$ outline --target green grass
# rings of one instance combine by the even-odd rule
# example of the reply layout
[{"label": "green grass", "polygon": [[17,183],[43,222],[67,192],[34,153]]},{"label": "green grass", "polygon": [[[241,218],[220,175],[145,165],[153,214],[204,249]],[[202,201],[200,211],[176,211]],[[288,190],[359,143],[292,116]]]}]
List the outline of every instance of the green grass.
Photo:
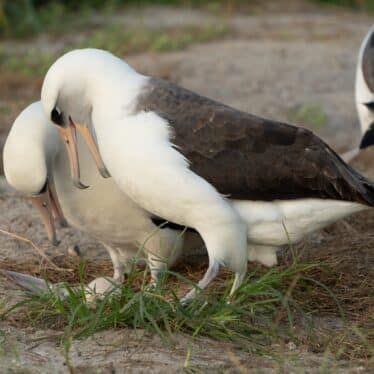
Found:
[{"label": "green grass", "polygon": [[354,9],[363,10],[374,11],[374,0],[314,0],[315,3],[321,3],[327,5],[331,5],[349,8]]},{"label": "green grass", "polygon": [[[54,337],[60,340],[68,364],[71,345],[74,339],[84,338],[102,330],[113,329],[135,329],[158,335],[166,347],[172,347],[181,334],[186,338],[190,337],[192,343],[195,338],[202,336],[231,343],[235,347],[260,355],[266,354],[282,364],[283,356],[282,349],[273,351],[274,344],[281,347],[291,341],[298,347],[306,347],[312,352],[323,354],[330,360],[361,358],[369,359],[373,353],[364,324],[346,319],[342,306],[346,307],[344,294],[334,294],[324,283],[328,284],[337,292],[334,279],[340,277],[327,262],[300,263],[291,246],[292,260],[286,260],[290,265],[278,266],[266,271],[260,266],[255,267],[248,275],[242,286],[238,289],[232,302],[227,303],[232,278],[221,277],[206,291],[199,292],[197,298],[187,305],[181,305],[176,293],[180,296],[194,284],[179,273],[167,272],[155,288],[148,288],[149,270],[141,271],[133,270],[122,285],[118,285],[103,297],[87,303],[83,282],[85,271],[82,265],[78,270],[80,282],[73,285],[64,283],[63,288],[68,295],[65,299],[51,291],[38,296],[29,294],[16,304],[10,299],[0,300],[0,319],[15,324],[19,327],[31,326],[37,329],[52,329],[56,331]],[[326,314],[343,322],[339,329],[332,326],[322,330],[314,324],[314,316],[318,318]],[[186,364],[188,367],[188,348],[186,354]],[[102,273],[96,268],[96,275]],[[179,292],[182,284],[184,292]]]},{"label": "green grass", "polygon": [[298,125],[305,126],[310,128],[314,130],[319,130],[323,128],[327,125],[328,121],[328,117],[323,108],[318,105],[312,104],[304,104],[296,106],[290,109],[287,114],[288,120]]},{"label": "green grass", "polygon": [[[206,9],[222,9],[222,10],[246,7],[250,7],[252,3],[256,4],[256,1],[246,0],[110,0],[106,1],[94,0],[82,0],[78,1],[70,0],[46,0],[42,1],[34,0],[0,0],[0,37],[26,38],[42,32],[63,32],[65,27],[75,26],[85,20],[86,17],[96,12],[105,13],[112,13],[125,9],[130,6],[138,6],[161,5],[187,7],[203,7]],[[374,0],[309,0],[315,3],[331,5],[335,5],[347,8],[374,11]]]},{"label": "green grass", "polygon": [[118,26],[110,27],[96,32],[79,45],[86,46],[106,49],[114,53],[122,55],[147,51],[150,52],[166,52],[184,49],[193,43],[206,42],[223,37],[228,34],[230,30],[222,23],[217,25],[210,25],[198,27],[194,26],[186,26],[174,29],[166,30],[159,29],[157,30],[142,28],[141,27],[124,29]]},{"label": "green grass", "polygon": [[5,71],[20,73],[26,76],[35,77],[42,77],[46,72],[50,65],[62,54],[72,49],[81,48],[98,48],[105,49],[119,56],[127,56],[134,53],[151,52],[167,52],[185,49],[192,44],[197,43],[202,43],[220,39],[230,34],[231,30],[225,24],[214,24],[216,25],[196,26],[187,26],[171,29],[149,29],[142,27],[131,27],[125,28],[118,26],[114,26],[104,27],[84,37],[82,41],[78,42],[67,42],[62,49],[52,52],[41,52],[36,49],[28,49],[24,51],[10,52],[4,50],[0,50],[0,67],[3,72]]},{"label": "green grass", "polygon": [[197,0],[119,0],[99,1],[91,0],[71,1],[62,1],[57,0],[43,1],[44,4],[34,0],[0,0],[0,37],[22,38],[26,38],[43,32],[63,34],[67,28],[72,28],[75,30],[87,22],[93,14],[108,15],[112,15],[119,11],[125,11],[129,6],[134,7],[154,5],[163,5],[187,7],[196,6],[211,9],[230,7],[242,4],[248,5],[248,1],[244,0],[207,0],[203,1]]},{"label": "green grass", "polygon": [[[218,290],[201,291],[195,300],[185,306],[180,303],[175,293],[176,281],[191,285],[191,281],[176,273],[167,272],[155,288],[147,287],[148,271],[133,271],[123,285],[116,287],[102,298],[92,303],[86,302],[83,283],[79,284],[78,291],[66,283],[65,287],[68,293],[66,300],[51,291],[39,296],[30,296],[2,313],[1,318],[3,319],[25,306],[27,323],[48,328],[64,328],[63,343],[67,345],[72,338],[87,337],[101,330],[115,328],[125,328],[142,329],[158,334],[166,345],[172,345],[176,333],[184,333],[192,337],[205,336],[222,341],[229,341],[239,345],[245,349],[252,349],[255,344],[265,345],[271,339],[280,339],[280,321],[285,319],[291,333],[294,323],[294,313],[305,313],[293,298],[292,294],[295,287],[305,287],[312,282],[302,275],[316,268],[315,264],[295,264],[285,268],[273,268],[262,274],[256,272],[249,274],[243,285],[237,291],[234,299],[229,305],[227,301],[230,284],[225,288]],[[313,283],[314,288],[319,286]]]}]

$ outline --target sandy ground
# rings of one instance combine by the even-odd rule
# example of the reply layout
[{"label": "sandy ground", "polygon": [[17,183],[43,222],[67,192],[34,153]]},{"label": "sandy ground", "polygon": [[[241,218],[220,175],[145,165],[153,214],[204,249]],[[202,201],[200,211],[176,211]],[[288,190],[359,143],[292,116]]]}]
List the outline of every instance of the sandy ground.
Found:
[{"label": "sandy ground", "polygon": [[[284,14],[280,11],[261,12],[254,15],[232,14],[224,20],[236,30],[236,37],[203,45],[195,45],[182,52],[129,56],[128,61],[139,70],[171,79],[186,87],[236,107],[262,116],[289,121],[290,111],[306,105],[318,107],[327,117],[327,123],[313,129],[340,152],[358,144],[359,132],[353,97],[355,66],[358,48],[373,19],[361,15],[346,12],[334,13],[295,7],[292,13]],[[323,366],[337,372],[370,372],[367,363],[326,360],[323,354],[310,352],[306,347],[284,348],[285,361],[280,364],[268,357],[260,357],[229,345],[206,339],[197,339],[191,344],[189,337],[179,336],[173,349],[166,348],[157,337],[138,332],[121,330],[101,332],[86,340],[73,342],[71,364],[77,373],[152,372],[181,372],[190,346],[192,353],[190,367],[205,372],[304,372],[318,372]],[[62,349],[58,344],[55,331],[41,331],[33,327],[21,329],[3,320],[0,324],[0,372],[40,372],[63,373],[68,371]],[[59,231],[62,242],[58,248],[52,248],[47,241],[37,214],[26,200],[10,191],[2,181],[0,185],[0,228],[30,238],[50,255],[65,253],[69,244],[78,243],[84,253],[105,255],[103,248],[85,235],[70,229]],[[130,23],[137,19],[146,25],[208,23],[219,22],[215,16],[201,11],[157,8],[150,8],[115,17],[114,23]],[[0,260],[19,261],[20,257],[36,262],[41,261],[28,244],[0,234]],[[23,83],[16,87],[17,93],[29,100],[37,100],[38,83],[28,85]],[[17,113],[14,104],[2,116],[2,140]],[[312,251],[320,237],[329,239],[329,231],[315,236],[303,245],[304,252]],[[9,288],[16,289],[0,277],[0,298],[9,297]],[[353,234],[359,243],[360,237],[360,223],[355,221]],[[369,248],[374,246],[374,238],[369,234],[364,245]],[[373,222],[373,214],[360,215],[364,221]],[[3,93],[1,105],[9,105],[9,92],[6,98]],[[37,38],[36,45],[49,46],[43,38]],[[369,161],[356,164],[367,172]],[[21,295],[22,291],[12,291],[11,298]],[[368,251],[369,263],[373,261],[372,253]],[[370,226],[365,226],[365,233],[370,233]],[[17,49],[17,44],[8,47]]]}]

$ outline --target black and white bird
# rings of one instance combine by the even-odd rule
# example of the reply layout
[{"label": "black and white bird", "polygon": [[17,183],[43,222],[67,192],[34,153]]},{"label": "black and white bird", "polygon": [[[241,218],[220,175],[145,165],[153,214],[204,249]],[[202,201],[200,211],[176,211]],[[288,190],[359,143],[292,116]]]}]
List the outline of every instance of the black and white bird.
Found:
[{"label": "black and white bird", "polygon": [[364,39],[359,52],[356,76],[356,85],[355,89],[356,97],[356,106],[359,118],[362,134],[363,134],[360,145],[360,149],[363,149],[374,144],[374,25],[373,25]]},{"label": "black and white bird", "polygon": [[[41,98],[44,111],[58,127],[69,148],[74,146],[74,133],[77,128],[90,143],[97,143],[98,149],[106,168],[120,189],[145,210],[167,221],[195,229],[201,235],[208,252],[210,266],[198,286],[203,289],[213,280],[221,266],[226,266],[236,274],[231,294],[240,286],[246,273],[248,256],[247,246],[255,248],[255,253],[263,249],[274,259],[276,247],[300,240],[304,235],[350,214],[366,209],[374,204],[374,187],[372,183],[349,166],[325,143],[309,130],[262,118],[237,110],[166,81],[139,74],[122,60],[105,51],[93,49],[84,49],[70,52],[61,57],[50,67],[43,84]],[[194,288],[185,296],[184,301],[195,296]],[[75,175],[75,185],[80,185],[79,176]]]},{"label": "black and white bird", "polygon": [[[48,236],[53,243],[57,244],[53,214],[63,222],[67,220],[70,225],[83,231],[104,244],[112,260],[114,271],[112,282],[122,282],[124,273],[130,271],[135,256],[140,258],[147,257],[151,270],[153,281],[157,279],[167,265],[171,266],[179,259],[182,253],[189,254],[202,244],[196,233],[188,232],[181,236],[182,228],[174,229],[166,227],[159,229],[151,216],[120,190],[112,179],[105,179],[100,176],[87,148],[78,133],[77,149],[82,170],[82,178],[91,185],[89,189],[78,189],[71,183],[69,163],[64,147],[57,130],[45,115],[40,102],[35,102],[23,110],[15,120],[4,146],[4,171],[8,183],[18,191],[30,197],[42,214],[42,219],[47,229]],[[13,272],[12,277],[24,286],[32,287],[36,284],[44,284],[42,280],[33,282],[31,277],[25,277]],[[110,287],[112,283],[104,281],[105,286]],[[95,286],[99,286],[96,281]]]}]

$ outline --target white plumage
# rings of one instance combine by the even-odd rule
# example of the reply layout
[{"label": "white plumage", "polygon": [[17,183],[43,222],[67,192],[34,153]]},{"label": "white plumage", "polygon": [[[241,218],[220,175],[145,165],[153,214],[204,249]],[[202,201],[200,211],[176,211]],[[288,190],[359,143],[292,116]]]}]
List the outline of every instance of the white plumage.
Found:
[{"label": "white plumage", "polygon": [[[47,179],[53,177],[56,187],[58,197],[65,217],[72,226],[84,231],[104,244],[110,255],[114,268],[113,280],[119,282],[123,281],[123,273],[128,270],[134,257],[148,257],[151,267],[154,281],[167,264],[173,265],[181,255],[183,246],[185,255],[191,249],[198,250],[200,241],[195,233],[187,233],[182,237],[181,232],[167,228],[159,229],[152,223],[148,213],[130,199],[120,190],[112,179],[105,179],[100,176],[83,141],[78,139],[79,156],[82,167],[82,177],[84,181],[90,184],[90,188],[85,190],[75,188],[70,177],[69,166],[65,150],[56,129],[45,116],[40,102],[36,102],[27,107],[14,122],[4,147],[4,171],[9,184],[19,191],[30,196],[38,195],[46,183]],[[139,247],[144,247],[144,251],[139,253]]]},{"label": "white plumage", "polygon": [[[369,131],[371,126],[374,122],[374,104],[371,109],[368,103],[374,103],[374,92],[370,89],[364,76],[363,66],[364,56],[366,60],[366,64],[371,62],[372,66],[374,67],[374,54],[373,52],[369,57],[367,48],[371,38],[373,38],[374,32],[374,25],[373,25],[363,40],[359,50],[356,69],[355,90],[355,104],[358,116],[361,133],[361,140],[360,145],[344,153],[341,157],[347,162],[352,160],[360,153],[360,148],[364,148],[374,142],[374,130]],[[373,67],[372,73],[374,76],[374,69]]]},{"label": "white plumage", "polygon": [[[153,111],[136,111],[137,101],[150,78],[137,73],[123,61],[104,51],[87,49],[70,52],[55,62],[46,75],[42,90],[42,104],[47,115],[62,114],[55,123],[67,130],[70,119],[79,127],[85,124],[96,137],[101,156],[110,174],[120,189],[145,210],[166,220],[197,229],[204,241],[209,255],[209,267],[204,277],[198,284],[203,289],[215,277],[221,264],[228,267],[237,274],[230,294],[236,290],[245,275],[248,259],[256,259],[268,265],[276,263],[275,252],[278,246],[288,244],[288,234],[292,242],[300,240],[305,234],[325,226],[347,215],[368,208],[364,205],[348,201],[308,198],[280,201],[258,201],[250,200],[230,201],[219,193],[215,187],[190,169],[189,162],[172,143],[173,131],[168,121]],[[192,290],[184,299],[192,298],[196,291]],[[328,156],[335,160],[333,153],[327,150]]]},{"label": "white plumage", "polygon": [[[364,77],[363,70],[363,59],[365,50],[367,47],[368,43],[373,36],[374,30],[374,24],[368,32],[364,39],[362,43],[359,51],[356,72],[355,95],[355,100],[362,134],[364,134],[369,128],[372,123],[374,123],[374,111],[369,109],[366,104],[374,101],[374,93],[369,87]],[[373,54],[372,63],[374,67],[374,56]]]}]

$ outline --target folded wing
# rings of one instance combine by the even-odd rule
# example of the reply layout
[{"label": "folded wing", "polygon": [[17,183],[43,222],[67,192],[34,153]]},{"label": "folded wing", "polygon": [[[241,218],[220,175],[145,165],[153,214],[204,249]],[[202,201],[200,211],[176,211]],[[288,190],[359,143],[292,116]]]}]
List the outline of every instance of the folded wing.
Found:
[{"label": "folded wing", "polygon": [[167,81],[152,77],[138,101],[137,111],[152,111],[167,120],[174,132],[172,141],[180,152],[189,160],[191,170],[207,180],[221,193],[235,199],[256,200],[269,200],[307,198],[321,198],[353,201],[372,205],[374,201],[374,189],[371,183],[345,163],[329,146],[307,129],[265,119],[240,111],[187,90]]}]

